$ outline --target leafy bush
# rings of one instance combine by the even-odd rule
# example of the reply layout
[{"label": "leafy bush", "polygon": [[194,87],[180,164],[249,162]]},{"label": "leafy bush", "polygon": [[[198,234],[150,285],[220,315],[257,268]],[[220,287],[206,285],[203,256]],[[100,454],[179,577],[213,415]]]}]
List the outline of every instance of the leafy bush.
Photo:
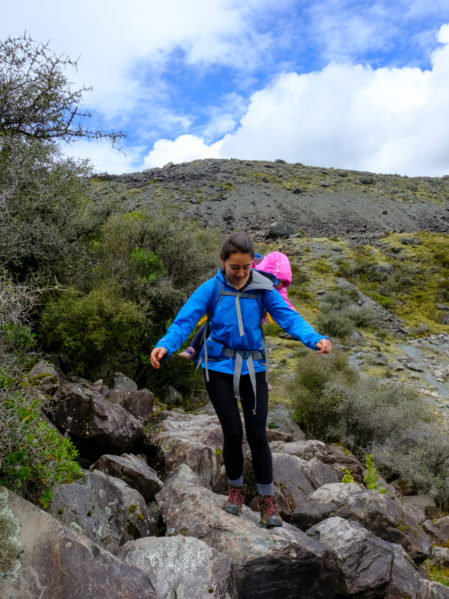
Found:
[{"label": "leafy bush", "polygon": [[38,398],[27,397],[16,388],[15,381],[3,379],[0,391],[0,483],[15,492],[19,492],[34,501],[38,501],[44,509],[50,505],[53,485],[72,481],[82,472],[77,460],[77,451],[70,440],[61,436],[54,427],[41,417],[42,400]]},{"label": "leafy bush", "polygon": [[[105,224],[101,232],[98,249],[99,274],[107,279],[113,277],[121,284],[125,295],[133,299],[148,287],[168,278],[174,287],[182,290],[188,295],[200,283],[213,274],[218,263],[219,241],[216,233],[200,228],[195,222],[183,221],[168,211],[150,212],[143,211],[112,215]],[[136,282],[141,283],[136,290]]]},{"label": "leafy bush", "polygon": [[351,319],[336,312],[332,312],[325,314],[319,314],[316,319],[315,323],[318,330],[324,334],[341,339],[345,339],[353,332],[355,327],[354,323]]},{"label": "leafy bush", "polygon": [[389,479],[397,478],[406,480],[415,487],[416,492],[431,493],[443,508],[449,508],[449,439],[437,421],[428,399],[409,387],[395,382],[384,382],[360,375],[348,366],[346,355],[336,352],[327,356],[310,355],[299,358],[296,374],[290,388],[294,404],[294,416],[307,435],[330,442],[339,442],[349,448],[363,460],[370,453],[382,474]]},{"label": "leafy bush", "polygon": [[125,355],[136,358],[145,336],[145,317],[135,303],[123,299],[118,289],[113,285],[105,285],[81,296],[74,292],[68,292],[58,298],[49,300],[43,311],[40,326],[41,336],[47,347],[67,356],[70,364],[76,367],[78,372],[85,375],[95,373],[100,364],[111,362],[116,363]]},{"label": "leafy bush", "polygon": [[86,197],[82,176],[88,173],[86,166],[61,157],[56,146],[35,140],[3,139],[0,148],[0,222],[1,234],[0,239],[0,263],[24,281],[32,271],[35,280],[45,283],[54,272],[61,276],[66,269],[70,270],[72,262],[77,260],[84,247],[79,241],[82,231],[80,223]]},{"label": "leafy bush", "polygon": [[345,339],[352,333],[355,327],[365,327],[378,325],[379,318],[375,310],[369,307],[361,307],[355,302],[358,298],[357,292],[349,291],[341,289],[327,293],[322,300],[320,306],[322,312],[318,317],[316,321],[319,330],[334,337]]},{"label": "leafy bush", "polygon": [[[328,439],[329,435],[329,426],[334,424],[341,411],[341,405],[345,402],[344,389],[349,387],[357,376],[356,371],[349,367],[347,356],[342,352],[335,351],[328,355],[320,355],[308,352],[303,357],[299,357],[295,377],[290,389],[294,403],[294,417],[309,437]],[[328,392],[331,385],[334,391],[336,382],[340,382],[343,393]]]},{"label": "leafy bush", "polygon": [[17,538],[20,528],[19,522],[15,517],[13,513],[8,506],[8,497],[6,489],[0,487],[0,581],[13,577],[16,573],[20,566],[19,556],[21,548]]}]

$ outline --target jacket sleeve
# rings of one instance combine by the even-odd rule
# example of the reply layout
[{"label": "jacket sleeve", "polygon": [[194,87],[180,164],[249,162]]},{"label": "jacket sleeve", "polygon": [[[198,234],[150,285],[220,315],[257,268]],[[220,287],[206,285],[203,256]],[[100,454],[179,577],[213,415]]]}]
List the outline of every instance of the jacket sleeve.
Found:
[{"label": "jacket sleeve", "polygon": [[211,295],[213,291],[213,279],[210,279],[198,288],[190,297],[178,313],[170,327],[168,329],[166,334],[156,343],[155,347],[164,347],[167,351],[167,358],[182,345],[200,319],[207,311],[207,306]]},{"label": "jacket sleeve", "polygon": [[299,313],[289,308],[287,304],[277,291],[275,290],[265,292],[265,308],[275,321],[289,334],[299,340],[311,349],[316,350],[316,343],[323,339],[328,339],[328,337],[317,333],[314,328],[301,317]]}]

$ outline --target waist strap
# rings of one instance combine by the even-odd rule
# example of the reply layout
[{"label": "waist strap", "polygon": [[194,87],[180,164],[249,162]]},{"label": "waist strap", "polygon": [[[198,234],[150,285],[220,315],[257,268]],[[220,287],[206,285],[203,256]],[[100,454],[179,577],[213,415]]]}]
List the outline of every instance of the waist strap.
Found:
[{"label": "waist strap", "polygon": [[233,389],[235,397],[240,397],[240,381],[243,359],[245,359],[247,364],[248,374],[249,374],[254,395],[254,404],[253,413],[256,414],[257,402],[257,393],[256,378],[254,364],[254,359],[264,359],[265,355],[263,351],[257,350],[238,350],[225,347],[222,352],[223,355],[231,358],[235,358],[235,364],[233,378]]},{"label": "waist strap", "polygon": [[261,350],[238,350],[226,347],[222,350],[222,355],[231,358],[236,358],[239,353],[243,359],[247,359],[251,357],[254,360],[260,360],[265,358],[265,353]]}]

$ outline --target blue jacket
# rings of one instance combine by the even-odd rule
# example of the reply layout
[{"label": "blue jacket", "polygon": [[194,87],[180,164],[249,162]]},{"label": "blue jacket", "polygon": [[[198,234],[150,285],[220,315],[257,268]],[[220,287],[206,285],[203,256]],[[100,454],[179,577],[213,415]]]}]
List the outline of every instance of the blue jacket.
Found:
[{"label": "blue jacket", "polygon": [[[167,357],[181,346],[202,316],[208,313],[210,326],[210,332],[207,339],[208,369],[231,374],[234,373],[235,359],[221,355],[224,347],[240,350],[263,350],[262,332],[260,322],[267,311],[279,325],[292,336],[304,343],[308,348],[315,349],[316,342],[326,338],[318,333],[296,312],[290,309],[285,301],[274,287],[272,281],[256,270],[251,270],[251,280],[243,289],[237,290],[225,280],[220,269],[216,276],[203,284],[193,293],[179,312],[164,337],[157,342],[156,347],[164,347],[167,351]],[[255,372],[265,371],[265,360],[254,360]],[[242,317],[243,335],[238,323],[236,301],[239,301]],[[224,292],[229,291],[234,295],[219,295],[217,291],[221,285]],[[241,374],[248,374],[246,360],[244,360]],[[259,300],[253,297],[245,297],[245,294],[259,296]],[[214,283],[216,277],[221,284]]]}]

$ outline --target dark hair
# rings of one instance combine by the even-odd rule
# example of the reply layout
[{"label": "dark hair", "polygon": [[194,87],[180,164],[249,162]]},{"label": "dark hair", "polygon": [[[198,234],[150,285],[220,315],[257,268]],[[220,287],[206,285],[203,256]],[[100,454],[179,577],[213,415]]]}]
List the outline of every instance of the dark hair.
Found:
[{"label": "dark hair", "polygon": [[227,260],[231,254],[236,253],[250,254],[252,259],[255,253],[253,241],[251,239],[245,232],[236,232],[227,236],[223,241],[220,252],[220,258],[223,260]]}]

